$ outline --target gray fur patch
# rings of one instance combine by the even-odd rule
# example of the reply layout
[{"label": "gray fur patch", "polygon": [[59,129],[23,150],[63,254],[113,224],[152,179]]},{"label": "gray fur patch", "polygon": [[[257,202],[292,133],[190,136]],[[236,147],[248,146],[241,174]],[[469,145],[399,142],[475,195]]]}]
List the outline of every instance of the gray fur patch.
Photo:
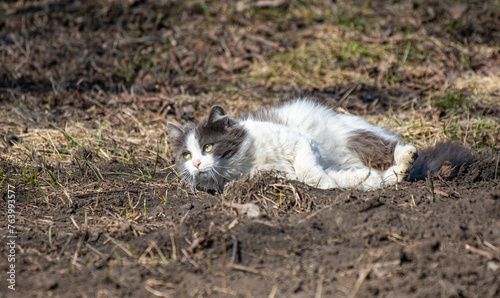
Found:
[{"label": "gray fur patch", "polygon": [[207,119],[198,125],[195,131],[195,133],[201,147],[207,144],[213,144],[213,156],[220,158],[230,158],[240,150],[240,146],[245,139],[247,133],[245,129],[240,126],[233,120],[228,117],[213,121],[209,121],[212,119]]},{"label": "gray fur patch", "polygon": [[397,145],[397,141],[384,139],[371,132],[364,130],[359,130],[352,133],[348,140],[348,147],[362,162],[366,166],[379,171],[386,171],[393,163],[395,146]]},{"label": "gray fur patch", "polygon": [[[170,127],[171,132],[170,133],[170,139],[176,152],[175,153],[175,163],[178,171],[181,172],[183,169],[184,158],[182,156],[184,152],[188,151],[186,144],[186,137],[196,128],[196,124],[190,123],[179,129],[175,126]],[[178,130],[175,132],[172,130]]]},{"label": "gray fur patch", "polygon": [[227,116],[224,110],[218,106],[214,106],[209,114],[209,118],[196,125],[191,123],[182,128],[182,133],[175,133],[176,137],[171,139],[176,150],[176,165],[179,170],[182,170],[185,161],[182,155],[188,150],[186,146],[186,138],[193,130],[201,148],[207,144],[213,144],[213,150],[210,154],[217,158],[229,159],[238,152],[243,141],[245,140],[247,133],[245,129],[238,125],[236,121]]},{"label": "gray fur patch", "polygon": [[192,123],[188,123],[183,127],[182,128],[177,126],[173,124],[169,125],[170,131],[170,139],[177,150],[184,146],[185,146],[185,141],[186,137],[192,130],[196,128],[196,125]]}]

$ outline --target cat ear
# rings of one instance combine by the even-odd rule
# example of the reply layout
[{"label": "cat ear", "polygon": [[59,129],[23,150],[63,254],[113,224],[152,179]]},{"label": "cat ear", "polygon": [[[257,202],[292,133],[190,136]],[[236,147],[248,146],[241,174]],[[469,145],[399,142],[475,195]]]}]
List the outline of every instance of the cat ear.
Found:
[{"label": "cat ear", "polygon": [[215,122],[227,115],[227,114],[224,109],[220,106],[216,105],[211,108],[209,115],[208,122]]},{"label": "cat ear", "polygon": [[217,123],[221,125],[227,127],[233,126],[236,122],[236,121],[230,118],[230,117],[222,107],[215,105],[217,106],[213,106],[209,114],[208,122],[212,123],[219,122]]},{"label": "cat ear", "polygon": [[233,126],[237,122],[231,118],[221,106],[213,106],[208,117],[208,123],[216,123],[217,121],[217,125],[219,125],[227,127]]},{"label": "cat ear", "polygon": [[171,122],[167,122],[167,125],[170,131],[170,139],[177,139],[181,137],[184,133],[184,130],[179,126]]}]

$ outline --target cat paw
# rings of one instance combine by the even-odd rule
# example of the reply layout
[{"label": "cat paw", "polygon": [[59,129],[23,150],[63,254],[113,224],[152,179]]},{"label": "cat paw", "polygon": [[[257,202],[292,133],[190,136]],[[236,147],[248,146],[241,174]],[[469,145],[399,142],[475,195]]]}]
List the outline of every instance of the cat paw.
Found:
[{"label": "cat paw", "polygon": [[332,178],[328,177],[322,177],[320,180],[315,183],[311,184],[306,182],[306,184],[308,184],[311,186],[313,186],[320,189],[329,189],[338,188],[338,186]]},{"label": "cat paw", "polygon": [[404,180],[408,174],[410,168],[413,164],[417,155],[417,150],[415,146],[411,145],[399,145],[395,148],[394,157],[394,165],[385,171],[384,176],[384,186],[388,186],[393,185]]},{"label": "cat paw", "polygon": [[395,165],[399,171],[396,172],[400,172],[404,173],[408,171],[408,170],[414,162],[417,154],[417,149],[415,146],[411,145],[399,145],[395,147],[394,157]]}]

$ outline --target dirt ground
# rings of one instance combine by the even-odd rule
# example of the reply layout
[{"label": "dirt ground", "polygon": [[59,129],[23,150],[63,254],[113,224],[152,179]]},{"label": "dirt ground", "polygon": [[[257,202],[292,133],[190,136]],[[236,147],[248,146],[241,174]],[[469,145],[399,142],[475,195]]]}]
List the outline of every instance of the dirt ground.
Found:
[{"label": "dirt ground", "polygon": [[[500,30],[500,3],[496,1],[312,1],[135,1],[48,1],[5,1],[0,4],[0,193],[2,197],[0,227],[4,244],[0,245],[0,297],[376,297],[500,297]],[[424,181],[406,182],[379,191],[319,190],[294,181],[283,181],[270,172],[229,184],[223,193],[193,193],[177,179],[165,121],[181,123],[201,121],[213,104],[221,104],[236,116],[298,96],[311,96],[338,111],[362,116],[373,123],[389,127],[420,148],[448,138],[467,145],[476,155],[476,162],[461,170],[457,178],[430,177]],[[261,215],[250,218],[234,204],[256,204]]]}]

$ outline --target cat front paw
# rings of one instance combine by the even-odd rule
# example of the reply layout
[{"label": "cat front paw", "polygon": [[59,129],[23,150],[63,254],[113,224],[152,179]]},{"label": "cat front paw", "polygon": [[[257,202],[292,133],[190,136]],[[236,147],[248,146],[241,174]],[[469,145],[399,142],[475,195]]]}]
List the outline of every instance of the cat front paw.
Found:
[{"label": "cat front paw", "polygon": [[313,184],[306,183],[317,188],[322,189],[331,189],[338,188],[338,186],[332,178],[328,177],[322,177],[320,180]]},{"label": "cat front paw", "polygon": [[417,148],[412,145],[399,145],[395,148],[394,157],[394,165],[387,170],[384,174],[384,182],[385,186],[393,185],[404,180],[408,174],[410,168],[413,164],[417,156]]},{"label": "cat front paw", "polygon": [[394,157],[395,165],[398,168],[399,172],[407,172],[408,170],[414,162],[416,158],[417,154],[417,149],[415,146],[411,145],[398,145],[395,149]]},{"label": "cat front paw", "polygon": [[320,189],[330,189],[339,188],[339,186],[333,178],[326,174],[326,171],[324,174],[311,176],[306,176],[301,179],[300,178],[296,179],[310,186]]}]

